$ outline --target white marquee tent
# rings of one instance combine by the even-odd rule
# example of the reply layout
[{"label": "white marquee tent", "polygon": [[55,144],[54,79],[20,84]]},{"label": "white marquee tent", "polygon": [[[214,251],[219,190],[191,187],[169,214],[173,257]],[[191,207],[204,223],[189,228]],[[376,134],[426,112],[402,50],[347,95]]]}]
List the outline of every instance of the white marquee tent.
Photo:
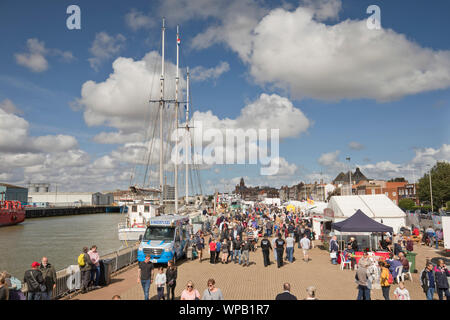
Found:
[{"label": "white marquee tent", "polygon": [[359,209],[365,213],[368,216],[376,221],[384,224],[393,228],[395,233],[399,232],[400,228],[406,225],[406,214],[385,195],[357,195],[353,196],[332,196],[327,207],[333,210],[334,214],[333,222],[340,222],[350,217]]}]

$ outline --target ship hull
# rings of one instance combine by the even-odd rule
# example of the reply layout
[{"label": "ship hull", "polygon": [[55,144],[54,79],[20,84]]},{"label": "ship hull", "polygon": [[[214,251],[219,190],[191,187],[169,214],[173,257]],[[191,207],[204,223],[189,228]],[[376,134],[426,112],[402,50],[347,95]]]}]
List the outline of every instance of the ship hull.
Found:
[{"label": "ship hull", "polygon": [[25,219],[25,210],[21,209],[22,210],[7,210],[3,209],[1,210],[0,211],[0,227],[7,226],[15,225],[24,221]]}]

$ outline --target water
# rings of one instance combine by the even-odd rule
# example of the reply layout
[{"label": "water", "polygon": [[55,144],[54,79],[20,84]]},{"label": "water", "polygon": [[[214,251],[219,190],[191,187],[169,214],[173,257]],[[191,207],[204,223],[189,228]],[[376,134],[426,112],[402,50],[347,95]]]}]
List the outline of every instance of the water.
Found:
[{"label": "water", "polygon": [[65,268],[70,265],[77,264],[77,258],[84,246],[97,245],[99,254],[104,254],[121,247],[121,243],[118,239],[117,226],[122,219],[123,214],[97,214],[55,217],[27,219],[19,225],[0,228],[0,271],[5,270],[22,280],[25,271],[30,269],[33,261],[40,262],[42,257],[46,256],[51,264],[55,267],[57,271]]}]

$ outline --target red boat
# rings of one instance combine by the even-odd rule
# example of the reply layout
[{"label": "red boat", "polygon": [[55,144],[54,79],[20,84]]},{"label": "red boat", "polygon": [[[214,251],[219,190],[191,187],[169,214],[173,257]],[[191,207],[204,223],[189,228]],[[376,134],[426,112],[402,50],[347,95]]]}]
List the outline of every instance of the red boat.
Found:
[{"label": "red boat", "polygon": [[3,226],[14,225],[23,222],[25,219],[25,208],[21,205],[20,201],[0,201],[0,227]]}]

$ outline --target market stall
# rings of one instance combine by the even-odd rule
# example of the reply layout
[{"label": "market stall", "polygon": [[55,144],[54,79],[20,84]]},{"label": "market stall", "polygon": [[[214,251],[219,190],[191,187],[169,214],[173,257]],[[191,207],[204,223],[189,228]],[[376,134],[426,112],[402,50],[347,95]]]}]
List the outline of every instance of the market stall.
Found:
[{"label": "market stall", "polygon": [[376,250],[376,242],[373,246],[373,235],[377,235],[381,233],[388,232],[393,233],[393,228],[380,223],[374,220],[369,217],[363,212],[361,210],[357,210],[355,214],[343,221],[336,223],[332,223],[331,228],[334,230],[338,231],[342,242],[342,236],[343,234],[347,235],[352,234],[356,235],[360,234],[368,234],[369,238],[369,248],[370,252],[374,246]]}]

